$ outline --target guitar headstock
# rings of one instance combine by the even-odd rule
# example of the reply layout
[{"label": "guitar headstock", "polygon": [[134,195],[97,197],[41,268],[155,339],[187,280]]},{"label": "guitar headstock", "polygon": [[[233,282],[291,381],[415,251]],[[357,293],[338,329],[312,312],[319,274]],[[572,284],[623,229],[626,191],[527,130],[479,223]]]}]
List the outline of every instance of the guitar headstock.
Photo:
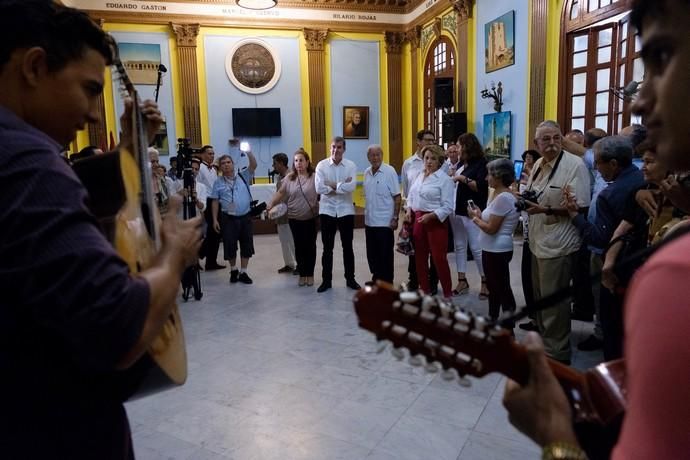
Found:
[{"label": "guitar headstock", "polygon": [[390,341],[395,348],[406,348],[413,358],[423,356],[430,362],[437,362],[446,370],[455,369],[460,377],[467,375],[481,377],[492,372],[500,372],[520,382],[527,382],[526,356],[523,347],[515,343],[509,331],[494,325],[482,317],[455,307],[435,297],[423,295],[417,292],[399,292],[390,284],[379,282],[374,286],[367,286],[355,295],[354,304],[360,326],[376,335],[377,339]]},{"label": "guitar headstock", "polygon": [[129,76],[119,54],[119,48],[114,38],[110,34],[108,38],[113,58],[113,65],[117,74],[117,79],[120,84],[120,94],[123,98],[128,96],[132,98],[133,100],[136,99],[136,89]]}]

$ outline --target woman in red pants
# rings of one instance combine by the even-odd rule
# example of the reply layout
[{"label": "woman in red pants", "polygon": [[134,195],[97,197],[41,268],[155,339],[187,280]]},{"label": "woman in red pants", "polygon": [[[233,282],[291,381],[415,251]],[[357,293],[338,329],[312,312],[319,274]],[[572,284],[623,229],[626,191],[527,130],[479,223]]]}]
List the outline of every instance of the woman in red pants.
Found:
[{"label": "woman in red pants", "polygon": [[445,159],[444,151],[440,146],[433,145],[422,148],[422,152],[424,164],[424,171],[416,178],[409,191],[406,221],[413,223],[413,236],[415,244],[415,261],[420,287],[426,293],[430,293],[428,270],[428,259],[430,253],[440,280],[445,298],[450,299],[452,295],[451,277],[446,255],[447,251],[448,231],[447,218],[453,211],[453,200],[455,192],[454,183],[446,173],[440,169]]}]

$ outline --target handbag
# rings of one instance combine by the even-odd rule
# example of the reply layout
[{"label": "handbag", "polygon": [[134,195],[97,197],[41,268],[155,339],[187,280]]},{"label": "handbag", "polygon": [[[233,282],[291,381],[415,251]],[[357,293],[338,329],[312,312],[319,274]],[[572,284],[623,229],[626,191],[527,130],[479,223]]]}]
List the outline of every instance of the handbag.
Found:
[{"label": "handbag", "polygon": [[408,222],[404,222],[398,234],[398,240],[396,244],[396,251],[402,254],[407,256],[411,256],[415,254],[414,248],[412,244],[411,237],[412,233],[411,228],[412,225]]}]

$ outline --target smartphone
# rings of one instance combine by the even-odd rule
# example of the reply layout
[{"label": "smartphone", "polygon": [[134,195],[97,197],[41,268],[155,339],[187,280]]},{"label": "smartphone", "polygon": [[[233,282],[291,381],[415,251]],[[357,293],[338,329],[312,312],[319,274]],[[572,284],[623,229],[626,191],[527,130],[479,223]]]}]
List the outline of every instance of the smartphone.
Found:
[{"label": "smartphone", "polygon": [[515,181],[519,183],[520,181],[524,165],[524,161],[522,160],[515,160],[514,163]]},{"label": "smartphone", "polygon": [[473,201],[473,200],[469,199],[471,200],[467,200],[467,206],[473,210],[477,208],[477,207]]},{"label": "smartphone", "polygon": [[250,146],[249,142],[241,142],[240,145],[240,150],[243,152],[247,152],[250,150]]}]

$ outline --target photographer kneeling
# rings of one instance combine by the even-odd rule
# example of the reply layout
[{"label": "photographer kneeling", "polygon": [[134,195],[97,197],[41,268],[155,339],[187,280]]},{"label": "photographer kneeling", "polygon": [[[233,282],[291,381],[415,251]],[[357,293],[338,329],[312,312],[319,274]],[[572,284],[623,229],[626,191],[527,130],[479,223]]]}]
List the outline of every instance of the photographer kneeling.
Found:
[{"label": "photographer kneeling", "polygon": [[[249,165],[247,169],[236,173],[233,160],[229,155],[222,155],[219,160],[222,175],[217,179],[209,196],[212,200],[212,210],[214,230],[222,234],[224,250],[224,258],[230,263],[230,283],[235,283],[239,281],[245,284],[253,284],[252,280],[247,273],[249,258],[254,254],[252,222],[250,212],[252,199],[249,186],[252,180],[257,163],[253,154],[248,150]],[[238,241],[240,248],[240,268],[238,272],[236,265],[236,258]],[[219,211],[223,212],[219,220]]]}]

